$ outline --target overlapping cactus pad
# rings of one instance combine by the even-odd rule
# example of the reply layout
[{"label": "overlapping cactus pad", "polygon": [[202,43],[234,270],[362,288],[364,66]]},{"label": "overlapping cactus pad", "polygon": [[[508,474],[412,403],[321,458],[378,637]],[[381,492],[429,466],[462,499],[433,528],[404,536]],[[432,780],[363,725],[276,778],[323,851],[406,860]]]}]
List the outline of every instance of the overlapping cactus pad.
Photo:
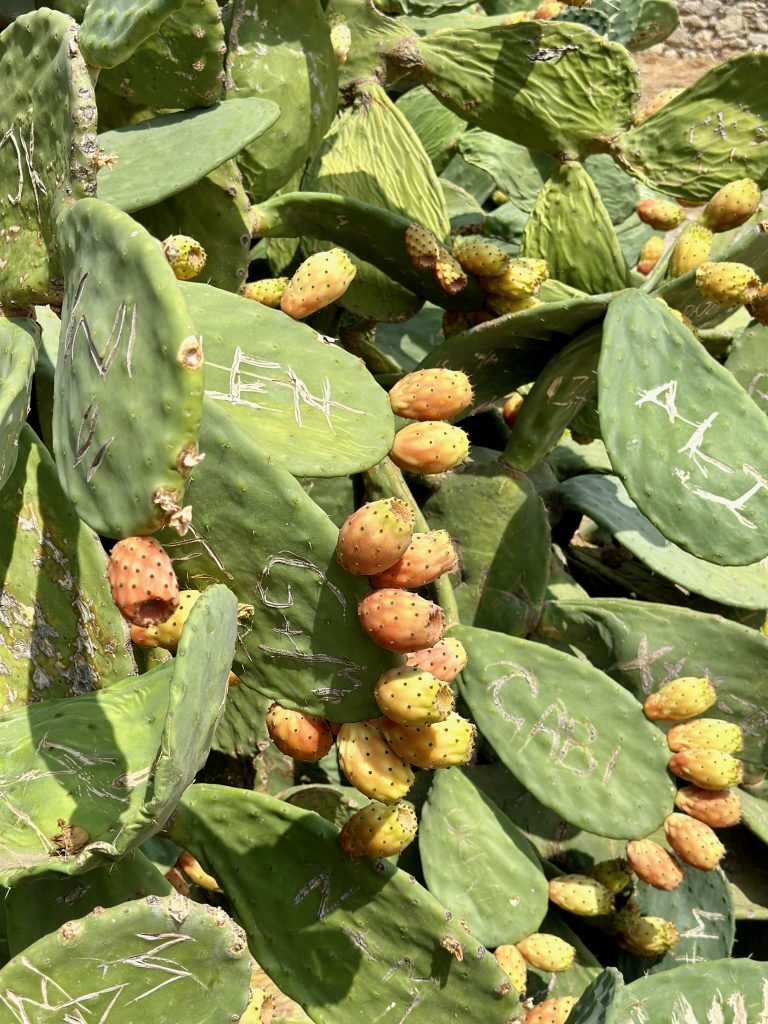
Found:
[{"label": "overlapping cactus pad", "polygon": [[663,41],[679,23],[675,0],[58,0],[3,5],[0,41],[0,669],[0,1024],[766,1024],[768,1020],[768,710],[768,191],[766,54],[743,52],[676,92],[640,74],[633,53]]}]

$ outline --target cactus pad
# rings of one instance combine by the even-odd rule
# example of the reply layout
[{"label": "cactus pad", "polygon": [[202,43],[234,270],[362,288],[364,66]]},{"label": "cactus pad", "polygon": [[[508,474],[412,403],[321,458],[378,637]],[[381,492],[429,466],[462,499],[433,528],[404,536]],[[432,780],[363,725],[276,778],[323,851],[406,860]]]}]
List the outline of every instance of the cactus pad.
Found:
[{"label": "cactus pad", "polygon": [[142,42],[155,34],[165,20],[185,5],[189,0],[121,0],[120,4],[108,0],[89,0],[83,20],[81,35],[84,56],[90,65],[100,68],[111,68],[127,60]]},{"label": "cactus pad", "polygon": [[27,318],[8,318],[0,314],[0,492],[13,469],[17,458],[19,434],[23,427],[29,408],[31,386],[41,338],[41,328],[34,320]]}]

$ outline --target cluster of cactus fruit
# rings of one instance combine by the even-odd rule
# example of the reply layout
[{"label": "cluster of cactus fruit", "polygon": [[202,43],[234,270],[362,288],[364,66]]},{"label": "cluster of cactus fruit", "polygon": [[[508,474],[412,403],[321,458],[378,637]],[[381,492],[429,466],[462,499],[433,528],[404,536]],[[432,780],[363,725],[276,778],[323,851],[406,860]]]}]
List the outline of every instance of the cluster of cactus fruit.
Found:
[{"label": "cluster of cactus fruit", "polygon": [[768,53],[746,53],[643,105],[632,52],[662,41],[678,24],[675,0],[54,0],[0,4],[0,71],[7,85],[0,136],[0,847],[0,1022],[163,1020],[415,1024],[468,1020],[492,1024],[758,1024],[768,1019],[765,846],[768,841],[768,216],[763,192],[768,186]]}]

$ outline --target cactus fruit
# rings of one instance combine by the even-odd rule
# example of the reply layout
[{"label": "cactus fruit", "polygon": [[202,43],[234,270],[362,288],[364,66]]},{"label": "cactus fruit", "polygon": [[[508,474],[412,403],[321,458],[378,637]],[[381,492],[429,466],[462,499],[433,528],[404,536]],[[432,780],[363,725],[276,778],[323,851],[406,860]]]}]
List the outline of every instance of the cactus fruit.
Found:
[{"label": "cactus fruit", "polygon": [[768,284],[764,284],[760,289],[758,293],[747,305],[747,310],[753,318],[763,325],[768,325]]},{"label": "cactus fruit", "polygon": [[534,20],[547,20],[560,14],[564,9],[564,4],[556,0],[543,0],[536,9],[533,15]]},{"label": "cactus fruit", "polygon": [[626,853],[627,860],[632,870],[641,880],[655,888],[664,891],[670,891],[675,889],[682,883],[684,876],[683,871],[675,859],[657,843],[648,839],[627,842]]},{"label": "cactus fruit", "polygon": [[433,268],[436,277],[443,290],[452,295],[457,294],[465,288],[468,282],[467,276],[458,260],[446,251],[441,251],[437,257]]},{"label": "cactus fruit", "polygon": [[665,819],[664,828],[667,839],[675,852],[685,863],[700,870],[714,870],[727,851],[710,826],[685,814],[674,812]]},{"label": "cactus fruit", "polygon": [[669,278],[675,278],[695,269],[707,260],[711,250],[714,235],[708,228],[696,223],[691,223],[685,227],[675,242],[670,254],[668,269]]},{"label": "cactus fruit", "polygon": [[221,893],[222,890],[217,880],[203,869],[199,862],[187,851],[182,851],[176,862],[176,867],[183,872],[191,882],[207,891]]},{"label": "cactus fruit", "polygon": [[189,236],[179,234],[169,236],[163,240],[162,245],[163,252],[177,279],[185,281],[192,280],[200,274],[206,265],[207,257],[202,245],[193,238]]},{"label": "cactus fruit", "polygon": [[700,223],[714,232],[722,232],[731,230],[740,226],[750,219],[757,210],[761,199],[761,190],[756,182],[748,178],[744,178],[732,182],[719,189],[707,204],[700,218]]},{"label": "cactus fruit", "polygon": [[575,948],[569,943],[555,935],[544,933],[534,933],[516,945],[518,949],[528,964],[538,970],[547,972],[558,973],[568,970],[574,963],[576,952]]},{"label": "cactus fruit", "polygon": [[562,909],[579,916],[597,916],[610,913],[613,909],[613,895],[606,887],[590,876],[578,874],[569,874],[550,880],[549,885],[549,899]]},{"label": "cactus fruit", "polygon": [[680,94],[683,90],[679,86],[662,91],[636,112],[634,119],[634,125],[638,126],[672,100],[676,96]]},{"label": "cactus fruit", "polygon": [[411,804],[402,801],[391,806],[375,801],[358,811],[346,821],[341,830],[338,842],[342,850],[351,857],[385,858],[397,855],[405,849],[415,838],[418,826],[417,816]]},{"label": "cactus fruit", "polygon": [[740,793],[736,789],[718,790],[706,790],[690,785],[678,789],[675,799],[675,806],[681,811],[713,828],[731,827],[740,823],[742,810]]},{"label": "cactus fruit", "polygon": [[[533,20],[533,12],[516,12],[503,17],[500,22],[501,25],[512,25]],[[509,197],[497,189],[492,196],[493,201],[500,204],[509,201]]]},{"label": "cactus fruit", "polygon": [[412,224],[405,230],[405,245],[406,251],[413,265],[419,269],[434,269],[442,250],[437,237],[429,230],[418,224]]},{"label": "cactus fruit", "polygon": [[627,861],[621,858],[616,858],[596,863],[589,870],[589,875],[598,881],[611,893],[615,895],[627,888],[632,882],[632,878]]},{"label": "cactus fruit", "polygon": [[195,603],[200,596],[200,592],[195,590],[184,590],[179,593],[179,604],[171,616],[163,622],[147,627],[131,626],[131,641],[139,647],[148,648],[161,648],[171,651],[176,651],[183,627]]},{"label": "cactus fruit", "polygon": [[641,248],[638,260],[637,267],[638,272],[646,276],[652,271],[657,264],[663,253],[665,248],[665,242],[660,236],[652,236]]},{"label": "cactus fruit", "polygon": [[434,646],[407,654],[406,664],[428,672],[443,682],[453,682],[458,675],[467,664],[467,656],[466,651],[460,641],[454,638],[444,638]]},{"label": "cactus fruit", "polygon": [[447,530],[438,530],[425,533],[414,533],[409,546],[401,558],[387,569],[371,577],[371,584],[377,588],[389,587],[414,589],[427,585],[455,568],[458,562],[458,556]]},{"label": "cactus fruit", "polygon": [[646,199],[640,201],[636,206],[636,212],[641,221],[658,231],[669,231],[679,226],[682,222],[685,216],[683,209],[676,203],[668,200],[658,199]]},{"label": "cactus fruit", "polygon": [[541,304],[540,300],[532,296],[528,296],[519,298],[514,298],[507,296],[493,294],[489,294],[486,301],[488,308],[498,316],[516,313],[533,308]]},{"label": "cactus fruit", "polygon": [[467,458],[469,451],[469,442],[467,434],[459,427],[437,421],[425,421],[407,425],[396,433],[390,455],[393,462],[401,469],[424,475],[429,475],[447,471],[459,465]]},{"label": "cactus fruit", "polygon": [[496,948],[494,955],[500,966],[508,976],[518,994],[524,994],[526,987],[527,963],[516,946],[512,944],[504,944]]},{"label": "cactus fruit", "polygon": [[759,294],[762,282],[752,268],[744,264],[725,262],[711,262],[705,261],[696,269],[695,280],[698,290],[710,301],[725,307],[733,307],[746,304],[754,300]]},{"label": "cactus fruit", "polygon": [[464,269],[484,278],[491,278],[501,276],[508,267],[509,259],[507,255],[499,246],[492,242],[484,239],[468,240],[457,239],[453,248],[453,254]]},{"label": "cactus fruit", "polygon": [[426,769],[433,769],[463,765],[470,761],[474,752],[477,733],[476,727],[453,711],[441,722],[425,725],[413,726],[403,725],[386,718],[379,720],[379,728],[389,744],[398,755],[414,766]]},{"label": "cactus fruit", "polygon": [[329,13],[328,19],[331,44],[337,64],[340,68],[346,62],[352,42],[352,33],[346,18],[340,12]]},{"label": "cactus fruit", "polygon": [[358,603],[358,613],[361,625],[366,634],[378,645],[400,653],[408,653],[433,646],[441,639],[445,626],[444,611],[437,605],[419,596],[403,590],[394,588],[384,588],[367,595]]},{"label": "cactus fruit", "polygon": [[715,687],[709,678],[681,677],[664,684],[656,693],[651,694],[644,703],[643,709],[647,717],[653,720],[677,720],[689,718],[701,714],[712,706],[717,698]]},{"label": "cactus fruit", "polygon": [[449,685],[440,681],[429,673],[414,667],[400,666],[389,670],[381,675],[375,684],[374,695],[382,714],[398,724],[411,725],[428,724],[444,720],[454,709],[455,698]]},{"label": "cactus fruit", "polygon": [[457,415],[469,406],[472,400],[472,389],[469,379],[465,373],[446,369],[437,368],[420,370],[406,375],[389,391],[391,407],[395,414],[406,418],[423,421],[430,420],[447,420]]},{"label": "cactus fruit", "polygon": [[317,762],[329,752],[333,744],[333,735],[327,722],[322,718],[284,707],[274,701],[268,711],[266,721],[269,734],[278,749],[287,756],[303,762]]},{"label": "cactus fruit", "polygon": [[533,1007],[526,1015],[524,1024],[565,1024],[570,1016],[571,1011],[578,1001],[578,997],[572,996],[562,996],[545,1000]]},{"label": "cactus fruit", "polygon": [[521,299],[533,297],[537,294],[541,286],[549,278],[549,269],[546,260],[520,257],[509,260],[508,266],[500,276],[493,276],[481,277],[480,282],[481,287],[488,293],[512,299]]},{"label": "cactus fruit", "polygon": [[413,508],[398,498],[389,498],[365,504],[347,518],[340,529],[336,550],[337,561],[347,571],[355,575],[375,575],[396,563],[408,549],[412,539],[414,520]]},{"label": "cactus fruit", "polygon": [[249,282],[243,287],[240,293],[245,298],[256,301],[268,307],[276,309],[280,307],[282,297],[290,281],[288,277],[277,277],[279,278],[266,279]]},{"label": "cactus fruit", "polygon": [[323,308],[340,298],[346,291],[356,274],[356,267],[345,251],[339,247],[331,250],[314,254],[301,263],[290,280],[280,300],[280,308],[294,319],[303,319]]},{"label": "cactus fruit", "polygon": [[337,734],[339,764],[349,783],[369,798],[388,804],[395,803],[405,796],[413,784],[415,777],[409,765],[395,753],[382,735],[376,722],[365,721],[356,723],[344,723]]},{"label": "cactus fruit", "polygon": [[516,392],[505,399],[502,409],[502,414],[504,421],[508,428],[512,428],[518,416],[523,404],[523,396]]},{"label": "cactus fruit", "polygon": [[676,776],[703,789],[712,790],[722,790],[743,782],[743,766],[738,760],[729,754],[716,750],[701,748],[688,748],[675,753],[670,760],[669,769]]},{"label": "cactus fruit", "polygon": [[152,537],[130,537],[117,542],[110,553],[107,573],[113,601],[124,618],[133,625],[145,627],[165,622],[178,607],[180,598],[177,580],[169,557],[159,543]]},{"label": "cactus fruit", "polygon": [[667,734],[667,742],[670,750],[674,752],[694,748],[711,749],[734,755],[743,749],[743,733],[739,725],[718,719],[708,718],[689,721],[673,726]]},{"label": "cactus fruit", "polygon": [[619,932],[616,938],[617,943],[624,949],[638,956],[651,957],[662,956],[673,949],[678,939],[678,931],[673,923],[658,917],[646,916],[639,919],[630,930]]}]

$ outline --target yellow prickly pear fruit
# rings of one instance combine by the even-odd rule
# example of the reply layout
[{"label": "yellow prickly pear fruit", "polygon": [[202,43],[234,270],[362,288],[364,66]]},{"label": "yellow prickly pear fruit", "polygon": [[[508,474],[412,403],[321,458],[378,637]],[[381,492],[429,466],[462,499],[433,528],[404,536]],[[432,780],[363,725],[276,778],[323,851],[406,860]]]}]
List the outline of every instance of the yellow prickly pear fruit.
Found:
[{"label": "yellow prickly pear fruit", "polygon": [[665,249],[665,244],[663,239],[658,236],[654,236],[648,240],[641,249],[637,265],[638,272],[647,276],[655,268]]},{"label": "yellow prickly pear fruit", "polygon": [[738,760],[729,754],[710,749],[691,748],[682,750],[672,756],[669,763],[669,769],[676,776],[703,789],[719,790],[740,784],[743,780],[743,766]]},{"label": "yellow prickly pear fruit", "polygon": [[430,674],[415,667],[401,666],[389,670],[381,675],[375,684],[374,696],[382,714],[398,724],[411,725],[428,724],[444,720],[454,709],[455,699],[450,686]]},{"label": "yellow prickly pear fruit", "polygon": [[442,250],[439,241],[433,232],[419,224],[409,224],[405,234],[405,245],[406,251],[414,266],[420,269],[434,269]]},{"label": "yellow prickly pear fruit", "polygon": [[467,286],[468,279],[459,261],[446,251],[441,250],[434,264],[434,273],[442,289],[450,294],[457,294]]},{"label": "yellow prickly pear fruit", "polygon": [[406,664],[427,671],[440,680],[448,683],[452,682],[467,664],[467,656],[466,651],[461,642],[453,638],[445,638],[435,645],[426,649],[408,654],[406,660]]},{"label": "yellow prickly pear fruit", "polygon": [[519,393],[514,393],[507,397],[502,408],[502,415],[507,427],[512,428],[521,410],[524,399]]},{"label": "yellow prickly pear fruit", "polygon": [[686,226],[677,239],[671,251],[668,268],[668,277],[673,278],[681,276],[690,271],[695,269],[707,260],[712,246],[713,234],[708,228],[696,223],[691,223]]},{"label": "yellow prickly pear fruit", "polygon": [[578,1001],[578,997],[572,996],[563,996],[545,1000],[533,1007],[526,1016],[524,1024],[566,1024],[572,1010]]},{"label": "yellow prickly pear fruit", "polygon": [[521,995],[525,993],[526,986],[527,966],[526,961],[515,945],[511,944],[503,944],[495,950],[494,955],[501,968],[508,976],[515,990]]},{"label": "yellow prickly pear fruit", "polygon": [[697,288],[708,300],[722,306],[729,307],[745,305],[758,297],[761,286],[760,279],[753,269],[745,264],[725,262],[709,262],[705,261],[696,269],[695,280]]},{"label": "yellow prickly pear fruit", "polygon": [[589,875],[598,881],[611,893],[615,895],[621,892],[631,884],[632,880],[627,861],[621,858],[616,858],[596,863],[589,871]]},{"label": "yellow prickly pear fruit", "polygon": [[550,880],[549,885],[549,899],[562,909],[579,916],[597,916],[611,913],[614,902],[612,893],[598,881],[590,876],[579,874],[569,874]]},{"label": "yellow prickly pear fruit", "polygon": [[627,860],[633,872],[646,883],[662,891],[671,891],[678,887],[683,880],[684,874],[676,860],[662,847],[657,843],[649,839],[629,841],[626,847]]},{"label": "yellow prickly pear fruit", "polygon": [[365,721],[356,723],[343,723],[337,735],[339,762],[345,776],[351,785],[370,798],[392,805],[404,797],[413,784],[415,777],[409,765],[394,752],[383,736],[375,722]]},{"label": "yellow prickly pear fruit", "polygon": [[499,316],[516,313],[530,309],[541,304],[540,300],[533,297],[515,298],[493,294],[489,294],[486,303],[489,309]]},{"label": "yellow prickly pear fruit", "polygon": [[422,421],[431,420],[447,420],[457,415],[469,406],[472,400],[472,386],[466,373],[440,368],[415,371],[404,376],[389,392],[392,409],[395,414],[403,417]]},{"label": "yellow prickly pear fruit", "polygon": [[308,762],[317,762],[329,752],[333,744],[333,735],[329,725],[323,718],[285,707],[273,702],[268,711],[266,722],[269,735],[279,750],[284,754],[297,760]]},{"label": "yellow prickly pear fruit", "polygon": [[171,616],[163,622],[156,625],[145,627],[131,626],[131,641],[138,646],[146,648],[161,648],[171,651],[176,651],[183,627],[195,603],[200,596],[200,591],[187,590],[179,592],[179,604]]},{"label": "yellow prickly pear fruit", "polygon": [[650,117],[683,91],[682,88],[671,88],[661,92],[636,112],[634,119],[635,126],[639,125]]},{"label": "yellow prickly pear fruit", "polygon": [[408,653],[433,646],[441,639],[445,626],[444,611],[437,605],[419,596],[398,588],[387,588],[373,591],[358,603],[358,615],[361,626],[371,640],[378,645],[400,653]]},{"label": "yellow prickly pear fruit", "polygon": [[617,943],[626,950],[638,956],[653,957],[664,955],[674,947],[678,939],[678,931],[674,924],[662,918],[649,916],[640,918],[630,930],[620,932],[616,937]]},{"label": "yellow prickly pear fruit", "polygon": [[474,725],[453,712],[442,721],[430,724],[413,726],[397,723],[387,718],[379,719],[379,726],[383,735],[396,753],[411,764],[424,769],[433,769],[468,764],[474,752],[477,731]]},{"label": "yellow prickly pear fruit", "polygon": [[454,468],[463,462],[469,454],[469,440],[467,434],[461,428],[438,421],[424,421],[411,424],[396,432],[390,456],[393,462],[401,469],[424,475],[444,472]]},{"label": "yellow prickly pear fruit", "polygon": [[639,202],[636,206],[636,212],[641,221],[647,224],[655,230],[668,231],[673,229],[681,224],[685,216],[683,209],[676,203],[668,200],[658,199],[647,199]]},{"label": "yellow prickly pear fruit", "polygon": [[371,583],[376,589],[388,587],[414,589],[427,585],[455,568],[458,563],[458,556],[448,532],[443,530],[424,533],[414,533],[409,547],[400,559],[389,568],[371,577]]},{"label": "yellow prickly pear fruit", "polygon": [[413,536],[414,510],[406,503],[394,497],[365,504],[345,520],[339,532],[336,551],[337,561],[347,571],[355,575],[373,575],[393,565],[407,550]]},{"label": "yellow prickly pear fruit", "polygon": [[520,257],[509,260],[508,266],[500,276],[494,277],[481,277],[480,282],[481,287],[488,293],[512,299],[522,299],[534,296],[549,276],[549,269],[546,261],[538,259]]},{"label": "yellow prickly pear fruit", "polygon": [[744,224],[758,209],[761,198],[761,191],[756,182],[747,177],[730,183],[718,190],[705,207],[700,220],[703,225],[715,232],[721,232],[731,230]]},{"label": "yellow prickly pear fruit", "polygon": [[658,691],[647,698],[643,707],[646,716],[653,720],[681,720],[701,714],[715,703],[717,696],[713,683],[708,678],[682,677],[664,684]]},{"label": "yellow prickly pear fruit", "polygon": [[260,303],[271,308],[279,308],[282,297],[290,281],[288,277],[278,277],[280,278],[266,279],[249,282],[243,286],[240,293],[243,297]]},{"label": "yellow prickly pear fruit", "polygon": [[739,824],[741,817],[741,798],[737,789],[719,790],[705,790],[693,785],[689,785],[678,789],[675,800],[675,806],[681,811],[713,828],[730,827]]},{"label": "yellow prickly pear fruit", "polygon": [[352,42],[352,34],[346,18],[342,13],[331,13],[328,17],[331,43],[338,66],[342,66],[346,62]]},{"label": "yellow prickly pear fruit", "polygon": [[177,279],[182,280],[190,280],[198,276],[205,267],[207,257],[204,249],[201,244],[192,237],[180,234],[168,236],[162,243],[163,252]]},{"label": "yellow prickly pear fruit", "polygon": [[576,951],[572,945],[557,936],[545,933],[534,933],[516,945],[518,949],[528,964],[539,970],[548,972],[557,973],[568,970],[574,963]]},{"label": "yellow prickly pear fruit", "polygon": [[223,891],[219,885],[216,879],[205,871],[197,860],[188,851],[183,851],[177,859],[176,865],[193,883],[206,890],[219,893]]},{"label": "yellow prickly pear fruit", "polygon": [[686,749],[696,748],[717,750],[730,754],[739,753],[743,748],[743,734],[741,728],[736,724],[713,718],[707,718],[681,723],[671,728],[667,735],[668,746],[671,751],[676,752]]},{"label": "yellow prickly pear fruit", "polygon": [[345,251],[339,248],[312,255],[299,266],[291,279],[280,300],[280,308],[293,319],[303,319],[323,308],[340,298],[346,291],[356,274],[356,267]]},{"label": "yellow prickly pear fruit", "polygon": [[509,259],[506,253],[496,244],[485,239],[464,240],[457,237],[453,247],[453,254],[464,269],[482,277],[497,277],[503,274],[508,267]]},{"label": "yellow prickly pear fruit", "polygon": [[373,802],[355,813],[342,827],[338,841],[343,852],[352,857],[386,858],[397,855],[409,845],[416,836],[418,825],[416,813],[411,803],[402,802],[389,806],[379,802]]},{"label": "yellow prickly pear fruit", "polygon": [[727,851],[710,826],[685,814],[673,813],[664,821],[664,829],[668,841],[677,855],[687,864],[700,870],[714,870]]}]

